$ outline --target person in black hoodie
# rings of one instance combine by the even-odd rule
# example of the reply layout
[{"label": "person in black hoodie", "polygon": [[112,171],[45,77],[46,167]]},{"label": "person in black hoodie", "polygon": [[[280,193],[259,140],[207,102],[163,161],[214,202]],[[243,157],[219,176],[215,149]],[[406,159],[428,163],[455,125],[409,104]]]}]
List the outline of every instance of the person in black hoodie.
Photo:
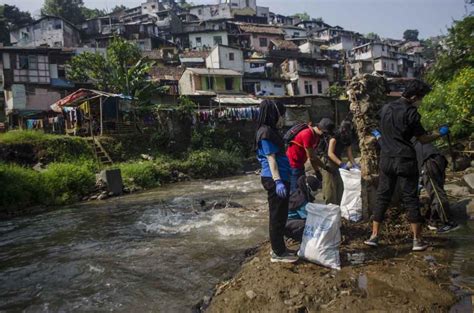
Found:
[{"label": "person in black hoodie", "polygon": [[262,166],[261,175],[262,184],[268,195],[269,211],[270,215],[269,222],[269,227],[270,241],[272,249],[271,256],[271,262],[281,262],[292,263],[297,261],[297,256],[287,250],[284,239],[285,227],[287,221],[289,197],[290,166],[285,151],[284,141],[279,131],[283,124],[283,120],[286,108],[282,104],[271,100],[263,100],[260,107],[256,137],[256,146],[257,158]]}]

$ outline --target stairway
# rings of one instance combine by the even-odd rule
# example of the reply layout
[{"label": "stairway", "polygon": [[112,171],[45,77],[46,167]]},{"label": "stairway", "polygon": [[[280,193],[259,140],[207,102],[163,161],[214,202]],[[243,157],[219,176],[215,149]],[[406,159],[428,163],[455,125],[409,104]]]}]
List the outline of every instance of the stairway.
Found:
[{"label": "stairway", "polygon": [[97,159],[101,164],[106,165],[112,165],[113,163],[112,159],[111,158],[100,142],[96,137],[88,137],[87,140],[92,147],[95,155]]}]

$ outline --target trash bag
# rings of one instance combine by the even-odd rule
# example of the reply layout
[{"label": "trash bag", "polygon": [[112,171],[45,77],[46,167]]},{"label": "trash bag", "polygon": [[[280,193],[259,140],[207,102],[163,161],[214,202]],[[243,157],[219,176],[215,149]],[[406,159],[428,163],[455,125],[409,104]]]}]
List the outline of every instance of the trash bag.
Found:
[{"label": "trash bag", "polygon": [[341,241],[341,235],[340,231],[341,221],[340,207],[332,204],[327,205],[311,203],[307,203],[306,208],[308,214],[303,235],[302,241],[298,255],[299,257],[323,266],[339,270],[341,269],[340,262],[339,246]]},{"label": "trash bag", "polygon": [[344,188],[340,206],[341,212],[342,217],[348,220],[353,222],[357,222],[361,220],[363,216],[362,213],[361,181],[361,171],[356,169],[347,170],[339,169],[341,178],[343,182]]}]

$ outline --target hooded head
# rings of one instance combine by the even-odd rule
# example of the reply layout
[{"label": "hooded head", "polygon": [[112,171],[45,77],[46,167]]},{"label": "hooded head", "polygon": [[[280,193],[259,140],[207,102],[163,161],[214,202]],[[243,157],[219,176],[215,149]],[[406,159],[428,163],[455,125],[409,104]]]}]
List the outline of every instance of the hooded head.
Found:
[{"label": "hooded head", "polygon": [[334,133],[335,125],[333,121],[331,119],[327,118],[322,118],[318,124],[317,125],[318,128],[324,133],[328,134],[332,134]]},{"label": "hooded head", "polygon": [[424,82],[424,81],[417,79],[414,80],[409,82],[402,94],[402,97],[406,98],[409,102],[414,103],[415,103],[423,99],[425,95],[429,93],[431,90],[431,86]]},{"label": "hooded head", "polygon": [[260,111],[258,119],[258,128],[265,125],[271,128],[278,128],[279,120],[284,118],[286,110],[283,104],[270,100],[266,99],[261,102],[260,107]]},{"label": "hooded head", "polygon": [[352,139],[353,129],[352,124],[350,121],[346,120],[344,120],[341,124],[337,133],[338,140],[341,140],[344,144],[348,145],[351,143]]}]

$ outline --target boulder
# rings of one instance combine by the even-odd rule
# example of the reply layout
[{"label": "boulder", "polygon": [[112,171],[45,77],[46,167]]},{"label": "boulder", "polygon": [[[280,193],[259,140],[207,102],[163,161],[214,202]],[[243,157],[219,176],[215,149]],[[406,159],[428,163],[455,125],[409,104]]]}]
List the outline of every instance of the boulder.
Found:
[{"label": "boulder", "polygon": [[460,186],[453,184],[448,184],[444,186],[447,193],[455,197],[462,198],[470,196],[470,193],[468,188],[466,187]]},{"label": "boulder", "polygon": [[466,185],[470,190],[471,192],[474,191],[474,173],[471,173],[463,176],[463,180]]}]

